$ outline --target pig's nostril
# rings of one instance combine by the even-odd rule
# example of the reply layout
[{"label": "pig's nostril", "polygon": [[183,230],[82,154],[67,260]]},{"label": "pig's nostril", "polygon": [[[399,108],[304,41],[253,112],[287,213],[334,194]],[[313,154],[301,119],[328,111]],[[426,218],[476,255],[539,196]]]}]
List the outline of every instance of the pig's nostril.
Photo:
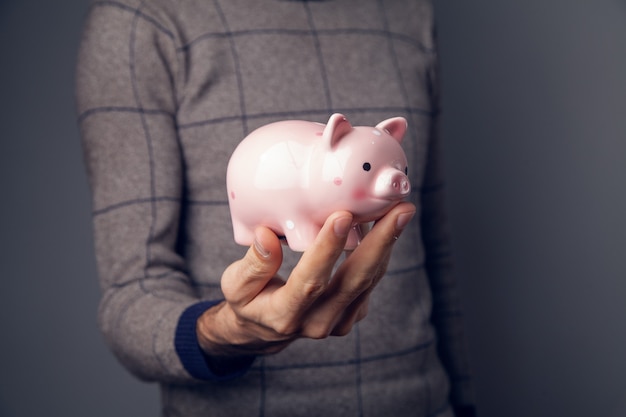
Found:
[{"label": "pig's nostril", "polygon": [[402,179],[399,184],[399,186],[395,189],[399,189],[399,192],[403,194],[409,193],[410,189],[409,181],[405,179]]},{"label": "pig's nostril", "polygon": [[408,180],[403,179],[401,180],[392,180],[391,185],[392,189],[405,193],[409,191],[409,184]]},{"label": "pig's nostril", "polygon": [[410,193],[410,182],[406,176],[401,173],[391,172],[389,170],[378,177],[376,183],[374,191],[374,196],[387,199],[396,199],[403,198]]}]

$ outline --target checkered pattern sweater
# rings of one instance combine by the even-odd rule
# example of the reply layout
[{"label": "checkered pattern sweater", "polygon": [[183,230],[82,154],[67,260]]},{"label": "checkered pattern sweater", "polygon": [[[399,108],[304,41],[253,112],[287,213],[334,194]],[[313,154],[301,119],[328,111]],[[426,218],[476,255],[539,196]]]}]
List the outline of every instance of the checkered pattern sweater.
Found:
[{"label": "checkered pattern sweater", "polygon": [[[459,300],[450,270],[451,261],[442,198],[444,188],[439,157],[437,55],[434,40],[432,4],[426,0],[341,0],[319,1],[253,0],[94,0],[87,16],[77,70],[77,104],[84,155],[92,192],[94,239],[102,294],[98,321],[108,344],[121,363],[141,379],[159,382],[162,390],[163,416],[453,416],[453,406],[470,403],[468,369],[464,354]],[[233,243],[225,186],[226,164],[237,143],[255,128],[276,120],[300,119],[324,122],[333,112],[343,112],[354,125],[372,125],[392,116],[405,116],[410,126],[403,145],[408,156],[413,201],[420,213],[398,241],[387,274],[373,294],[368,315],[349,335],[321,340],[298,340],[279,354],[246,359],[227,376],[212,374],[195,340],[195,319],[221,297],[220,277],[226,266],[243,255],[245,249]],[[285,253],[284,274],[297,262],[297,254]]]}]

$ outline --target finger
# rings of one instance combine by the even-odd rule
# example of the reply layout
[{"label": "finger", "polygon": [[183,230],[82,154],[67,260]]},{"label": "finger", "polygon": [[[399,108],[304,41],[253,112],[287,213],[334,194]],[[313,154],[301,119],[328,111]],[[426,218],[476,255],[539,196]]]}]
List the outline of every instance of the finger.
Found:
[{"label": "finger", "polygon": [[348,295],[347,300],[351,301],[377,283],[378,279],[385,273],[394,243],[399,237],[416,212],[415,206],[410,203],[401,203],[395,207],[381,219],[377,221],[361,243],[339,268],[336,274],[337,279],[333,279],[333,289],[339,294],[345,291]]},{"label": "finger", "polygon": [[412,203],[404,202],[397,205],[393,208],[384,216],[376,222],[368,234],[369,239],[367,239],[370,246],[372,243],[391,248],[404,229],[409,223],[416,213],[416,208]]},{"label": "finger", "polygon": [[332,283],[332,290],[336,293],[336,297],[350,303],[362,293],[371,289],[377,284],[386,271],[393,247],[404,229],[415,215],[416,209],[412,203],[400,203],[382,218],[376,222],[370,231],[353,253],[339,268]]},{"label": "finger", "polygon": [[242,259],[231,264],[224,272],[221,282],[222,290],[226,299],[232,304],[242,306],[247,304],[256,297],[275,276],[282,262],[282,250],[279,238],[269,229],[260,226],[255,232],[255,241]]},{"label": "finger", "polygon": [[339,336],[345,336],[350,332],[355,324],[366,317],[369,309],[369,302],[371,290],[362,294],[346,308],[341,318],[337,321],[330,335]]},{"label": "finger", "polygon": [[[415,213],[415,206],[409,203],[403,203],[393,208],[386,216],[377,222],[361,243],[345,261],[338,268],[326,291],[317,301],[308,314],[307,327],[314,329],[317,334],[321,332],[317,329],[338,323],[345,317],[358,316],[353,312],[349,311],[351,306],[358,298],[369,294],[385,274],[394,243]],[[354,309],[358,310],[356,302]],[[327,330],[332,331],[333,326]]]},{"label": "finger", "polygon": [[314,242],[304,254],[292,272],[286,285],[282,288],[287,310],[297,313],[303,312],[324,292],[328,285],[334,266],[341,255],[349,232],[352,226],[353,216],[348,212],[343,211],[332,214],[325,223]]}]

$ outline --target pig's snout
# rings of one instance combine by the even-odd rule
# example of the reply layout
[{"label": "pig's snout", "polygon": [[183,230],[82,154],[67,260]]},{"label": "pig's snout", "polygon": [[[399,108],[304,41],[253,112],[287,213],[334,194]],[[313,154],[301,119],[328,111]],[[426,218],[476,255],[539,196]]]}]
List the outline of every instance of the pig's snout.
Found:
[{"label": "pig's snout", "polygon": [[402,172],[393,168],[389,168],[380,173],[380,174],[376,181],[374,189],[374,195],[379,198],[392,199],[399,199],[409,195],[411,188],[408,177]]}]

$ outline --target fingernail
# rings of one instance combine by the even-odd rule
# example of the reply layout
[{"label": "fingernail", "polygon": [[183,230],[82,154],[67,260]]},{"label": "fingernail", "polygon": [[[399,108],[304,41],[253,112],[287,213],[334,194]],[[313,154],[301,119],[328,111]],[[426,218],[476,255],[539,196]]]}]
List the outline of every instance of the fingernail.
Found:
[{"label": "fingernail", "polygon": [[261,257],[266,259],[269,258],[269,257],[271,253],[265,249],[258,239],[254,239],[254,246],[256,251]]},{"label": "fingernail", "polygon": [[404,213],[398,216],[398,218],[396,224],[396,228],[397,230],[401,230],[405,228],[411,220],[415,214],[415,212],[412,212],[408,213]]},{"label": "fingernail", "polygon": [[352,218],[348,216],[349,217],[341,217],[335,220],[333,225],[334,231],[337,237],[343,238],[343,237],[347,236],[352,226]]}]

